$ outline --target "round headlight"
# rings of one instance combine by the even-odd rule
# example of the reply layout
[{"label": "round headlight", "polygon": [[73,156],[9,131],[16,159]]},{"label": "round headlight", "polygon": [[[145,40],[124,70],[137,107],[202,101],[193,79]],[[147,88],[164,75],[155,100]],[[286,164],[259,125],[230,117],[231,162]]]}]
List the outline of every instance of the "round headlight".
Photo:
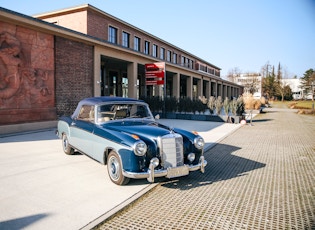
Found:
[{"label": "round headlight", "polygon": [[202,137],[198,136],[194,139],[194,144],[197,149],[202,149],[203,148],[205,143],[204,144],[204,139]]},{"label": "round headlight", "polygon": [[195,154],[193,153],[189,153],[187,157],[187,159],[191,162],[193,162],[195,159]]},{"label": "round headlight", "polygon": [[141,156],[145,155],[145,154],[147,150],[147,145],[142,141],[137,141],[134,145],[134,151],[136,155]]}]

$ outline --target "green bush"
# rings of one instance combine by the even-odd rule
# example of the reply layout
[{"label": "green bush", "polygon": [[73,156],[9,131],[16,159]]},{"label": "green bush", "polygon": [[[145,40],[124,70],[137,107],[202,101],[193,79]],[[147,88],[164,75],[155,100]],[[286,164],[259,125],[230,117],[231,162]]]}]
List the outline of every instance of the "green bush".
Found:
[{"label": "green bush", "polygon": [[165,108],[166,112],[176,112],[177,110],[177,105],[178,103],[176,98],[174,97],[166,97],[165,100]]},{"label": "green bush", "polygon": [[159,113],[163,111],[164,104],[162,103],[164,103],[161,97],[157,96],[152,96],[154,97],[145,97],[139,98],[144,101],[149,105],[150,109],[153,113]]}]

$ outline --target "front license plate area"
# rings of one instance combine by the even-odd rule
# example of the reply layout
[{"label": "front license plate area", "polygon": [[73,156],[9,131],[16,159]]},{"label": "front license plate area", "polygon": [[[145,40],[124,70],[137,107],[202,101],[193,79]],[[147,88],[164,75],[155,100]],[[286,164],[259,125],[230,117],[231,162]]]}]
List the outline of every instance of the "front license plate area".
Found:
[{"label": "front license plate area", "polygon": [[184,166],[169,168],[167,168],[167,174],[166,178],[172,178],[188,175],[189,173],[189,169],[188,167],[184,165]]}]

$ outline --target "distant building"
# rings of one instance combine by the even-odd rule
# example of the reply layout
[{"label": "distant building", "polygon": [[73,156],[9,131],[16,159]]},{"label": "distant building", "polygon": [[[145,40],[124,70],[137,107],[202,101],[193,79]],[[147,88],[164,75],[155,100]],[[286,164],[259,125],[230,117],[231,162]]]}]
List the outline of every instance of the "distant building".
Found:
[{"label": "distant building", "polygon": [[302,89],[301,86],[301,80],[299,79],[281,79],[283,86],[284,86],[288,85],[291,89],[292,93],[292,96],[294,100],[299,100],[304,98],[304,94]]},{"label": "distant building", "polygon": [[262,77],[260,73],[242,73],[244,74],[234,75],[233,78],[233,82],[244,87],[244,93],[249,93],[253,94],[254,97],[259,98],[262,96]]}]

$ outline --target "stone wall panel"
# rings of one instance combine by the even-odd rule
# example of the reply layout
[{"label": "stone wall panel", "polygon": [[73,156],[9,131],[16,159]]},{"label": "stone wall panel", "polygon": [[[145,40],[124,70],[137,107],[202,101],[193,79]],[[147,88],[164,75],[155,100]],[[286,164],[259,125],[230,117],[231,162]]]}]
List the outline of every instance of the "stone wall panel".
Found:
[{"label": "stone wall panel", "polygon": [[56,119],[55,98],[54,63],[54,37],[50,35],[30,29],[4,22],[0,22],[0,125],[38,121],[52,120]]}]

